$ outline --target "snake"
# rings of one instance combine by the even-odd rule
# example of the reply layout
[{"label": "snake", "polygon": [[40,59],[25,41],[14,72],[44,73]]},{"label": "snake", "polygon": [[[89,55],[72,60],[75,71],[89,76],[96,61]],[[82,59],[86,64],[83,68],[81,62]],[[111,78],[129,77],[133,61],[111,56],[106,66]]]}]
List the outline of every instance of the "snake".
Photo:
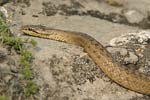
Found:
[{"label": "snake", "polygon": [[119,63],[114,60],[112,56],[102,44],[95,39],[89,35],[85,33],[71,31],[58,29],[46,27],[47,26],[37,25],[25,25],[20,28],[21,32],[27,35],[40,38],[53,40],[63,42],[70,44],[77,45],[83,48],[84,50],[88,55],[94,62],[95,64],[99,66],[102,71],[114,82],[123,87],[130,90],[141,94],[150,95],[150,78],[144,74],[140,73],[141,72],[134,71]]}]

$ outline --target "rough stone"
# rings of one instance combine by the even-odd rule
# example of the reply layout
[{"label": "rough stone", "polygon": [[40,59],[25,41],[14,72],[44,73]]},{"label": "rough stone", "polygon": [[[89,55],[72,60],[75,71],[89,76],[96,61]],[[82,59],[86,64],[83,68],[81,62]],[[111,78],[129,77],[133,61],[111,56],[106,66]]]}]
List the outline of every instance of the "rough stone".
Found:
[{"label": "rough stone", "polygon": [[125,12],[124,11],[124,15],[130,23],[138,23],[142,21],[145,17],[143,14],[136,10],[129,10]]},{"label": "rough stone", "polygon": [[2,62],[6,59],[7,53],[8,55],[7,49],[6,49],[2,47],[0,47],[0,62]]},{"label": "rough stone", "polygon": [[136,64],[138,60],[138,58],[133,52],[129,52],[129,57],[127,57],[123,60],[128,64],[132,63],[130,64]]}]

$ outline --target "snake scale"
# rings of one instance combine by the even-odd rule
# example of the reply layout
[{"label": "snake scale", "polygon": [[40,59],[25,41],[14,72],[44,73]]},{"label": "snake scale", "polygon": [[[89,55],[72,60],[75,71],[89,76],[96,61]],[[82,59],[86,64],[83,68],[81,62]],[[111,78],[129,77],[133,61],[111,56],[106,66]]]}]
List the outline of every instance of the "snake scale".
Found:
[{"label": "snake scale", "polygon": [[53,29],[38,25],[25,25],[27,26],[22,26],[21,31],[25,34],[36,37],[53,40],[64,42],[71,44],[79,45],[80,46],[84,48],[84,49],[92,59],[101,69],[107,76],[115,82],[124,87],[133,91],[137,91],[136,92],[149,95],[150,93],[150,80],[146,75],[138,73],[126,68],[126,67],[114,61],[110,53],[104,48],[102,44],[101,44],[96,40],[90,36],[86,34],[78,32],[66,31],[57,29]]}]

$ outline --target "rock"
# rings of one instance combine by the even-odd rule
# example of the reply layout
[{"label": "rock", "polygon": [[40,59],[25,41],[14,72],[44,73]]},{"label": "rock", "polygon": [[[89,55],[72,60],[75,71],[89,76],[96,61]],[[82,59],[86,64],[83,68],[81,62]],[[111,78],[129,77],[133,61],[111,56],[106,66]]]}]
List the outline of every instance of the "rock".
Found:
[{"label": "rock", "polygon": [[5,48],[1,48],[0,46],[0,62],[3,62],[5,59],[7,55],[8,54],[6,49]]},{"label": "rock", "polygon": [[119,49],[120,53],[121,56],[126,56],[128,53],[127,49],[123,48],[121,48]]},{"label": "rock", "polygon": [[47,15],[48,16],[52,16],[56,14],[57,12],[57,7],[53,4],[50,2],[43,2],[43,13]]},{"label": "rock", "polygon": [[13,76],[11,75],[6,75],[4,78],[5,82],[7,83],[11,80]]},{"label": "rock", "polygon": [[123,6],[123,2],[120,0],[105,0],[106,2],[107,3],[112,6]]},{"label": "rock", "polygon": [[0,5],[2,5],[9,2],[11,0],[0,0]]},{"label": "rock", "polygon": [[116,37],[111,40],[109,44],[111,46],[118,46],[130,44],[149,44],[150,38],[150,32],[148,31],[139,31],[141,32],[137,32],[133,33],[135,32],[132,33],[124,34],[118,37]]},{"label": "rock", "polygon": [[6,20],[7,17],[8,19],[9,14],[8,16],[8,12],[6,8],[2,7],[0,7],[0,11],[3,15],[2,14],[2,18]]},{"label": "rock", "polygon": [[142,21],[145,17],[143,14],[135,10],[130,10],[126,12],[125,11],[124,15],[130,23],[138,23]]},{"label": "rock", "polygon": [[136,64],[137,63],[139,59],[138,58],[133,52],[129,52],[129,57],[126,57],[124,60],[125,63],[126,61],[126,64],[132,63],[130,64]]},{"label": "rock", "polygon": [[123,48],[115,48],[111,47],[110,49],[110,47],[106,49],[112,54],[116,54],[115,53],[119,52],[121,56],[126,56],[128,53],[127,49]]},{"label": "rock", "polygon": [[[13,73],[18,73],[20,69],[19,64],[20,66],[20,62],[18,62],[19,58],[20,57],[17,58],[17,56],[13,56],[12,58],[10,57],[7,58],[7,65],[9,66],[9,70]],[[14,59],[15,57],[16,59]]]},{"label": "rock", "polygon": [[16,73],[18,73],[18,68],[15,66],[10,66],[10,68],[11,72]]}]

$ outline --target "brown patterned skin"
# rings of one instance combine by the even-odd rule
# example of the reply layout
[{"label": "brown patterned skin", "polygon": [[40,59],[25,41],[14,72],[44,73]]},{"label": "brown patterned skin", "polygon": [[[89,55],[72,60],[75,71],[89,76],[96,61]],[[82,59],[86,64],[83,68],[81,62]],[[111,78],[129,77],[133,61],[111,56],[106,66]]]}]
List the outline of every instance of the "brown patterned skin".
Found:
[{"label": "brown patterned skin", "polygon": [[45,28],[47,27],[36,25],[31,25],[27,26],[23,26],[21,29],[21,31],[25,34],[36,37],[59,41],[68,43],[78,45],[84,48],[85,50],[92,59],[101,69],[107,76],[115,82],[126,88],[137,92],[140,93],[149,95],[150,93],[150,79],[143,74],[137,73],[128,69],[125,68],[125,66],[123,66],[113,61],[111,54],[96,40],[90,36],[86,34],[77,32],[66,31],[55,29]]}]

